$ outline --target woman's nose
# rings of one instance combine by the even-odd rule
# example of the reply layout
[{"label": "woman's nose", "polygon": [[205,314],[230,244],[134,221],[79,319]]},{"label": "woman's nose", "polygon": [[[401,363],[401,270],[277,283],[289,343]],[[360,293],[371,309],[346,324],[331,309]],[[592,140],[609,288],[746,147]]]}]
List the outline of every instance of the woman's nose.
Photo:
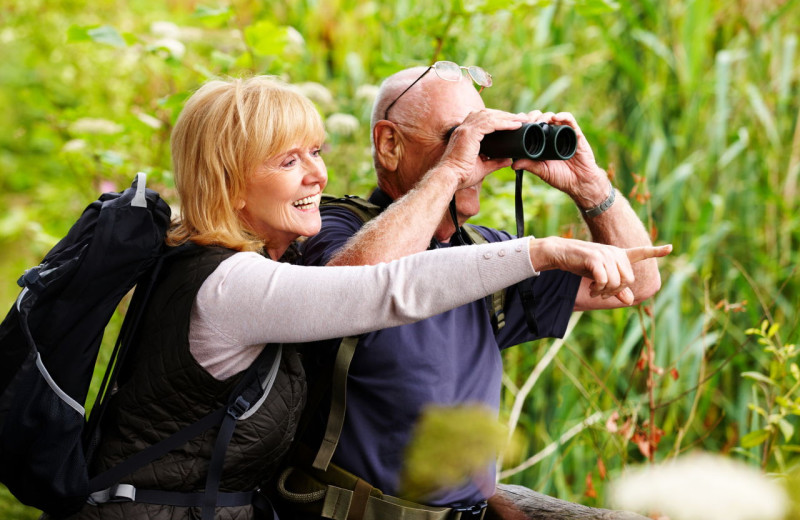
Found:
[{"label": "woman's nose", "polygon": [[327,169],[323,161],[321,160],[311,161],[310,160],[306,175],[307,182],[312,183],[316,182],[327,183]]}]

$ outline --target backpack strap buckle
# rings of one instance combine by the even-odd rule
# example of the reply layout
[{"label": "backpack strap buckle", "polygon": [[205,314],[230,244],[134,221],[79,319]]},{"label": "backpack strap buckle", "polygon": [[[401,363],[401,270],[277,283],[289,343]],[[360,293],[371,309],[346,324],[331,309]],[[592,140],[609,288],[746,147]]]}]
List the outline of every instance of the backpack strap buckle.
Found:
[{"label": "backpack strap buckle", "polygon": [[110,487],[90,494],[87,500],[88,503],[92,505],[97,505],[115,502],[130,502],[135,501],[136,493],[136,489],[133,485],[127,484],[116,484]]},{"label": "backpack strap buckle", "polygon": [[28,287],[28,288],[41,290],[43,288],[43,284],[41,280],[41,272],[40,274],[41,265],[40,265],[27,269],[17,281],[17,285],[23,288]]},{"label": "backpack strap buckle", "polygon": [[237,420],[250,408],[250,403],[241,396],[238,396],[236,400],[227,410],[227,414],[231,416]]},{"label": "backpack strap buckle", "polygon": [[487,501],[482,501],[471,506],[465,507],[454,507],[448,520],[482,520],[486,512],[487,506]]}]

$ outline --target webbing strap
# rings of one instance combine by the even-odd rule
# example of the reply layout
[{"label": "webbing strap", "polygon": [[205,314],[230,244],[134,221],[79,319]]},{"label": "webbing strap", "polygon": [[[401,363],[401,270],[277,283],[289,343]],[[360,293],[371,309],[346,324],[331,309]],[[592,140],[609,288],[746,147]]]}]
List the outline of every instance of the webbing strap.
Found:
[{"label": "webbing strap", "polygon": [[[208,494],[204,492],[185,493],[183,492],[174,492],[158,490],[137,490],[135,500],[138,502],[161,505],[172,505],[182,507],[204,507],[205,498]],[[246,506],[252,504],[254,500],[254,491],[248,492],[219,492],[216,496],[216,507],[235,507]]]},{"label": "webbing strap", "polygon": [[325,473],[312,470],[308,471],[295,467],[286,468],[279,478],[277,488],[279,495],[285,500],[294,505],[294,510],[333,520],[423,520],[478,520],[483,517],[485,502],[468,508],[458,509],[429,506],[412,502],[384,494],[380,491],[352,474],[332,464]]},{"label": "webbing strap", "polygon": [[[346,409],[346,388],[349,369],[359,337],[354,336],[343,338],[337,352],[331,384],[331,404],[326,425],[326,430],[319,449],[312,464],[313,468],[325,471],[328,467],[338,444],[344,422]],[[323,196],[323,205],[344,207],[360,218],[365,223],[382,212],[383,207],[374,203],[372,196],[369,202],[350,195],[338,199],[328,196]],[[456,229],[457,242],[463,244],[487,243],[489,241],[476,229],[470,225],[466,225],[462,228],[458,224],[455,196],[453,196],[448,209]],[[495,334],[505,325],[504,309],[506,293],[504,288],[487,297],[490,317]],[[517,221],[518,227],[523,220],[521,210],[521,169],[518,173],[518,216]],[[536,326],[531,304],[531,314],[528,324]],[[310,399],[308,405],[315,410],[315,400]],[[311,395],[316,395],[318,386],[312,389]],[[532,302],[532,291],[528,292]],[[304,414],[303,424],[308,416]]]},{"label": "webbing strap", "polygon": [[516,230],[517,238],[524,237],[524,211],[522,201],[522,183],[524,170],[519,169],[515,171],[516,175],[515,182],[515,210]]},{"label": "webbing strap", "polygon": [[326,491],[320,515],[324,518],[328,518],[334,520],[347,520],[349,512],[350,504],[352,500],[353,491],[335,486],[329,486]]},{"label": "webbing strap", "polygon": [[237,422],[250,408],[252,403],[258,398],[270,392],[275,380],[275,375],[281,360],[282,350],[281,345],[267,344],[259,355],[247,370],[235,387],[220,426],[212,453],[207,475],[201,516],[202,520],[213,520],[218,502],[219,489],[226,455]]},{"label": "webbing strap", "polygon": [[[176,432],[169,437],[135,454],[121,463],[92,478],[88,484],[90,493],[108,489],[115,485],[124,477],[186,443],[190,439],[219,424],[220,426],[210,464],[206,484],[207,504],[203,504],[205,513],[207,505],[210,510],[213,519],[212,499],[215,506],[222,506],[217,501],[219,495],[218,490],[226,451],[237,420],[249,407],[249,403],[262,392],[269,393],[275,381],[274,377],[267,376],[266,384],[253,385],[253,378],[261,381],[266,373],[271,375],[275,370],[275,366],[280,363],[282,350],[280,345],[269,344],[264,348],[259,356],[248,369],[231,394],[231,402],[206,415],[194,423]],[[242,392],[247,392],[248,400],[242,399]],[[183,493],[174,492],[176,496]]]},{"label": "webbing strap", "polygon": [[[504,309],[505,305],[506,289],[502,289],[485,298],[488,304],[490,317],[495,335],[505,326],[505,320]],[[465,231],[465,236],[468,237],[472,244],[484,244],[490,242],[480,232],[476,227],[470,224],[465,224],[462,229]]]},{"label": "webbing strap", "polygon": [[347,379],[350,365],[360,336],[350,336],[343,339],[339,347],[335,361],[332,382],[331,404],[325,433],[319,450],[311,467],[324,471],[327,470],[334,452],[338,444],[345,417],[346,407],[346,401]]},{"label": "webbing strap", "polygon": [[[197,492],[184,492],[142,489],[138,489],[134,486],[127,484],[118,484],[110,488],[95,492],[90,495],[90,504],[97,505],[112,502],[125,502],[132,501],[160,505],[169,505],[181,507],[202,507],[205,493],[201,491]],[[218,493],[217,507],[233,507],[251,505],[254,501],[255,490],[246,492],[222,492]]]},{"label": "webbing strap", "polygon": [[194,437],[219,423],[222,417],[226,412],[227,407],[222,407],[210,413],[191,425],[179,431],[167,438],[137,453],[118,465],[96,476],[89,481],[89,491],[96,491],[110,487],[124,477],[139,468],[144,466],[172,450],[178,448]]},{"label": "webbing strap", "polygon": [[453,236],[456,237],[458,243],[463,244],[467,243],[458,220],[456,202],[455,193],[449,204],[449,213],[455,229]]},{"label": "webbing strap", "polygon": [[359,478],[356,482],[350,506],[350,510],[348,514],[348,520],[363,520],[372,488],[372,486],[362,479]]},{"label": "webbing strap", "polygon": [[[364,503],[360,520],[385,520],[389,519],[402,520],[458,520],[451,515],[455,511],[451,508],[437,508],[409,502],[398,498],[386,495],[380,496],[368,495]],[[351,516],[355,505],[355,492],[350,490],[334,486],[328,486],[326,493],[321,516],[333,520],[353,520],[357,517]]]},{"label": "webbing strap", "polygon": [[[533,279],[530,278],[523,281],[518,284],[526,321],[529,331],[533,334],[538,335],[538,325],[535,314],[535,299],[533,289]],[[522,182],[524,170],[515,170],[516,175],[515,184],[515,212],[517,236],[519,238],[524,237],[524,213],[522,201]]]},{"label": "webbing strap", "polygon": [[[126,502],[131,501],[159,505],[171,505],[181,507],[202,507],[205,492],[180,492],[140,489],[128,484],[119,484],[107,489],[90,494],[89,504],[96,505],[112,502]],[[272,520],[279,520],[277,513],[268,498],[258,490],[245,492],[219,492],[217,498],[217,507],[240,507],[250,505],[257,511],[261,512],[263,517],[271,512]]]},{"label": "webbing strap", "polygon": [[[236,421],[238,416],[229,409],[223,418],[219,430],[213,451],[207,475],[205,492],[203,494],[202,507],[201,520],[213,520],[215,511],[218,504],[219,490],[225,455],[236,425]],[[242,401],[238,401],[240,408],[245,411],[249,407],[249,403],[238,397]]]}]

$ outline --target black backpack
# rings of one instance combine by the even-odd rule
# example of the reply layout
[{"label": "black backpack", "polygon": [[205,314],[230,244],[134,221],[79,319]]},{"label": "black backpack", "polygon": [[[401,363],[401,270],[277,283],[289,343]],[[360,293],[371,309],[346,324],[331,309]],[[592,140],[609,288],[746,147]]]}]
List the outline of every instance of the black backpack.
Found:
[{"label": "black backpack", "polygon": [[[211,427],[221,427],[212,457],[205,493],[176,493],[153,491],[141,501],[203,507],[203,518],[213,517],[214,505],[243,505],[254,500],[245,493],[233,494],[218,493],[222,464],[237,419],[271,387],[280,359],[280,348],[265,348],[230,396],[227,405],[102,474],[90,478],[89,465],[99,429],[98,425],[160,268],[166,256],[179,252],[182,248],[165,249],[164,240],[170,221],[170,208],[155,191],[145,188],[146,176],[140,172],[130,188],[120,193],[106,193],[89,205],[64,238],[43,259],[20,278],[21,293],[0,326],[0,481],[22,502],[58,518],[78,511],[90,497],[98,501],[119,499],[118,480]],[[84,407],[104,330],[121,300],[136,285],[134,293],[88,422]]]}]

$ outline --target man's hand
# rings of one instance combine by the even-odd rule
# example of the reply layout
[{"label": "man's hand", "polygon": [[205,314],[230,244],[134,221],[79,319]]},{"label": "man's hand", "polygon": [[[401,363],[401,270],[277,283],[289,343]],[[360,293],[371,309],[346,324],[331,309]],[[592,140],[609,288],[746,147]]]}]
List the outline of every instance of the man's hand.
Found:
[{"label": "man's hand", "polygon": [[531,262],[534,268],[539,271],[558,269],[570,272],[591,280],[589,287],[591,296],[607,299],[613,296],[626,305],[632,305],[635,301],[634,294],[629,287],[635,283],[633,265],[647,259],[667,256],[672,250],[672,245],[625,248],[579,240],[556,237],[548,237],[541,239],[532,239],[530,245]]},{"label": "man's hand", "polygon": [[560,160],[538,161],[523,159],[515,161],[511,168],[527,170],[540,177],[543,181],[570,196],[581,208],[591,208],[601,203],[608,195],[609,187],[606,173],[596,163],[592,149],[572,114],[565,112],[555,114],[551,112],[543,113],[537,110],[527,114],[530,123],[543,122],[552,125],[567,125],[574,129],[577,139],[577,145],[576,152],[573,157],[565,161]]},{"label": "man's hand", "polygon": [[514,114],[492,109],[483,109],[469,114],[462,123],[454,128],[442,157],[437,166],[446,168],[454,173],[458,179],[457,190],[478,184],[489,174],[500,169],[511,165],[511,159],[490,159],[479,156],[480,146],[482,140],[485,135],[499,130],[517,130],[528,117],[524,114]]}]

